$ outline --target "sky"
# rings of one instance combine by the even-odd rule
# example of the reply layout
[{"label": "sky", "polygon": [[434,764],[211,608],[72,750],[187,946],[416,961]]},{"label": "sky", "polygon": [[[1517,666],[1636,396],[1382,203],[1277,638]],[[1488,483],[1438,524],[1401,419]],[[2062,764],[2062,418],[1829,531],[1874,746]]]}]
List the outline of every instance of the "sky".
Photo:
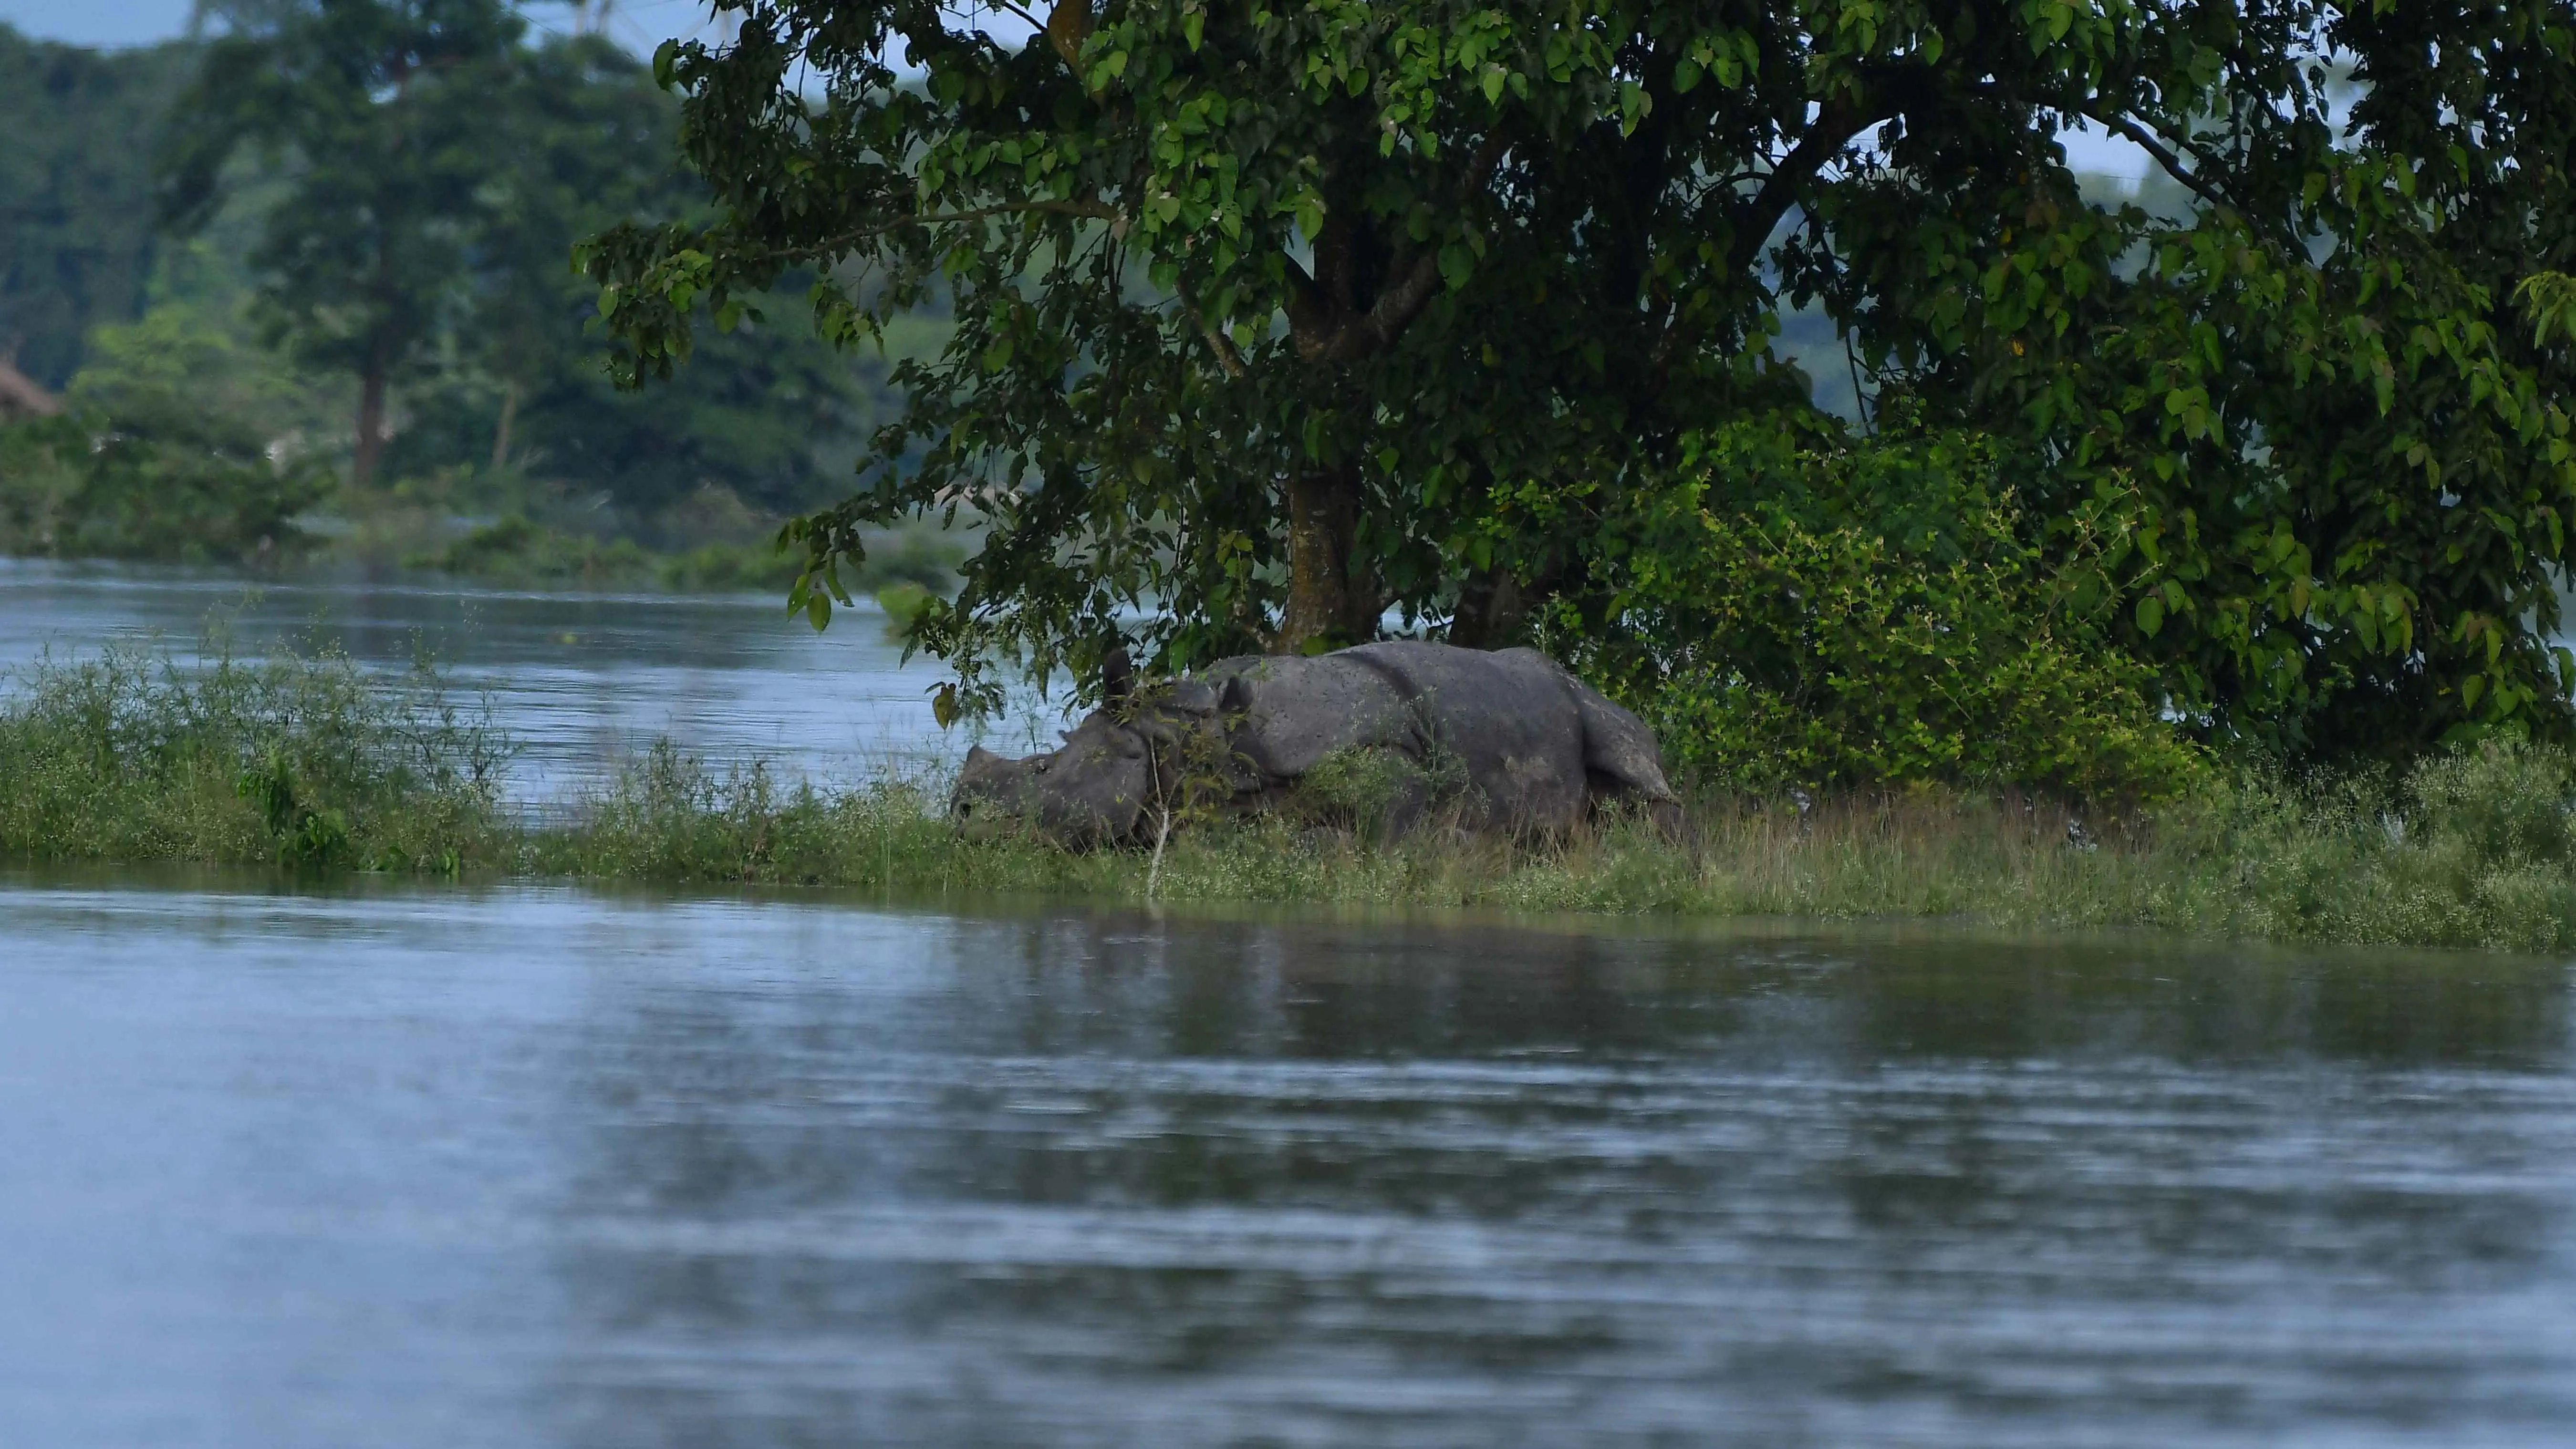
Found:
[{"label": "sky", "polygon": [[[176,38],[186,31],[193,0],[0,0],[0,18],[30,36],[89,46],[132,46]],[[693,32],[706,20],[705,0],[616,0],[609,19],[609,32],[641,54],[649,54],[663,37]],[[2144,154],[2125,142],[2088,130],[2061,135],[2075,169],[2136,178],[2142,176],[2150,163]],[[530,20],[544,30],[570,29],[572,10],[569,5],[538,3],[526,7]]]},{"label": "sky", "polygon": [[[93,47],[119,47],[149,44],[179,37],[187,30],[194,0],[0,0],[0,20],[33,37]],[[615,0],[610,19],[610,32],[641,53],[649,53],[664,37],[692,31],[706,18],[705,0]],[[526,6],[530,19],[542,29],[570,29],[571,6],[563,3],[537,3]]]},{"label": "sky", "polygon": [[185,30],[192,7],[191,0],[0,0],[0,20],[35,38],[99,47],[147,44],[177,36]]}]

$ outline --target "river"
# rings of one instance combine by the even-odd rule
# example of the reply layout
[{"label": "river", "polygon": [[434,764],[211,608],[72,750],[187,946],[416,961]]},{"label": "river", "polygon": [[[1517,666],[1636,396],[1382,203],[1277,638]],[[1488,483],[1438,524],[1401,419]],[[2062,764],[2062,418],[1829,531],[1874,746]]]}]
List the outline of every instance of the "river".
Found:
[{"label": "river", "polygon": [[[1096,911],[1055,904],[352,882],[296,889],[250,876],[19,869],[0,874],[0,1443],[51,1446],[615,1446],[2558,1445],[2576,1421],[2576,1038],[2567,961],[2458,953],[2302,952],[2127,939],[2033,940],[1942,929]],[[919,698],[859,640],[770,644],[722,605],[524,599],[509,634],[555,683],[563,771],[583,738],[676,724],[710,745],[864,764],[847,718],[807,699]],[[21,639],[31,592],[87,647],[182,582],[122,574],[107,596],[20,577],[1,639]],[[527,640],[619,628],[621,667],[552,657]],[[487,600],[403,606],[483,610],[477,668],[515,690]]]},{"label": "river", "polygon": [[[867,776],[890,764],[914,768],[962,755],[966,739],[936,729],[925,692],[943,676],[925,660],[906,666],[873,604],[863,600],[820,634],[769,597],[548,594],[378,583],[249,581],[217,572],[0,560],[0,670],[22,674],[45,657],[74,660],[117,642],[192,659],[211,644],[251,657],[286,647],[308,654],[333,648],[374,669],[401,670],[427,658],[465,701],[485,704],[520,747],[506,783],[513,796],[532,803],[559,799],[597,781],[603,770],[661,736],[718,763],[768,760],[792,773],[834,782]],[[992,730],[991,744],[1016,751],[1047,735],[1032,707]]]}]

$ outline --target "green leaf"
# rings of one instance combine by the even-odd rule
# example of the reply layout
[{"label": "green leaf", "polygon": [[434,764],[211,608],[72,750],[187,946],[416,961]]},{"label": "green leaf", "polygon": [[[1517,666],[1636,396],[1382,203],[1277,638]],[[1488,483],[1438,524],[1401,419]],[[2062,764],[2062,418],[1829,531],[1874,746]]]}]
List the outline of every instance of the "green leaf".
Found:
[{"label": "green leaf", "polygon": [[1453,291],[1462,290],[1472,277],[1475,265],[1475,253],[1467,246],[1455,243],[1442,247],[1438,256],[1439,269],[1449,289]]}]

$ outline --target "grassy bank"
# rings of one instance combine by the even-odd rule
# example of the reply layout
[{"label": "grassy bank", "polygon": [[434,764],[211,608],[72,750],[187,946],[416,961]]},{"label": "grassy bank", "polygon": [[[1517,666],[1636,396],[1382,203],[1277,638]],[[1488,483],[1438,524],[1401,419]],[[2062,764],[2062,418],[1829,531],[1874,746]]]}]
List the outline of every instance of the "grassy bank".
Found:
[{"label": "grassy bank", "polygon": [[456,875],[825,885],[917,896],[1042,893],[1105,901],[1298,902],[1706,915],[1967,917],[2014,927],[2149,927],[2206,936],[2545,949],[2576,946],[2576,767],[2555,751],[2501,746],[2426,762],[2402,777],[2233,782],[2137,819],[2083,821],[2054,806],[1936,792],[1852,798],[1799,808],[1735,798],[1699,801],[1678,836],[1620,820],[1557,843],[1415,839],[1383,847],[1269,818],[1214,825],[1176,836],[1158,864],[1143,853],[1071,854],[1030,839],[964,840],[948,827],[937,780],[892,778],[849,790],[785,781],[762,769],[717,773],[665,746],[642,754],[567,815],[536,821],[499,794],[509,744],[426,670],[396,680],[365,675],[342,659],[191,663],[130,653],[34,670],[0,704],[0,856],[17,860],[172,861]]}]

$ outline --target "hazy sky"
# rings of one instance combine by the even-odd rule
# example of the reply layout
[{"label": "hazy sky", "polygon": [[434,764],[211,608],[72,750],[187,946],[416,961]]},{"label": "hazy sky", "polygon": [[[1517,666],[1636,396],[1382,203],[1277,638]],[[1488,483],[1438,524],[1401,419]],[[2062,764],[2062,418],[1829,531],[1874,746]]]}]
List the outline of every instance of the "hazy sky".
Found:
[{"label": "hazy sky", "polygon": [[[192,0],[0,0],[0,19],[33,37],[90,46],[131,46],[175,38],[184,32],[193,8]],[[610,31],[635,49],[647,53],[666,36],[693,31],[706,17],[705,0],[620,0],[613,8]],[[568,5],[560,3],[533,3],[526,8],[531,20],[545,30],[567,27]]]},{"label": "hazy sky", "polygon": [[174,37],[183,32],[192,9],[191,0],[0,0],[0,18],[32,37],[93,46],[120,46],[144,44]]}]

